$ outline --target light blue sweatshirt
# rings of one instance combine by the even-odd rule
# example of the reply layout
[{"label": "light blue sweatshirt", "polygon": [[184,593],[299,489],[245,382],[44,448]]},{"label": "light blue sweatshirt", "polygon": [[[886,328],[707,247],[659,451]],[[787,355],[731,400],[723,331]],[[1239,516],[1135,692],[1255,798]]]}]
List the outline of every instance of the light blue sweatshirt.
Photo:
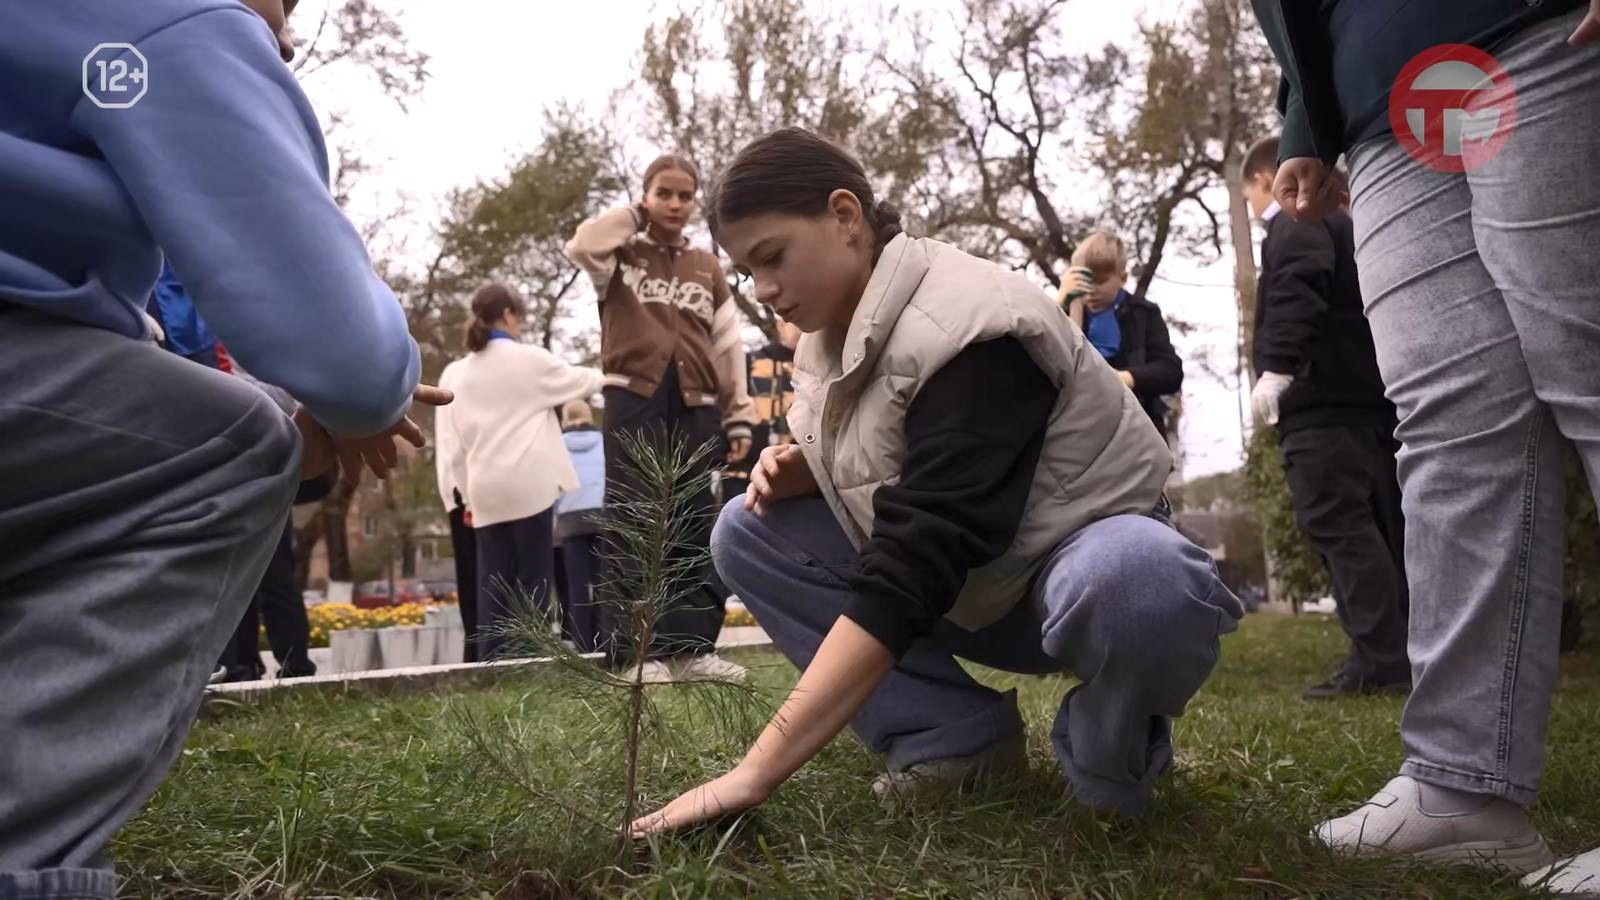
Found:
[{"label": "light blue sweatshirt", "polygon": [[[356,436],[379,432],[399,419],[419,378],[420,360],[399,303],[372,270],[362,240],[329,195],[327,155],[318,123],[263,20],[234,0],[10,0],[0,4],[0,304],[11,303],[140,338],[146,333],[142,310],[162,268],[163,249],[206,320],[245,369],[290,393],[335,435]],[[103,41],[132,43],[146,59],[145,94],[130,109],[101,108],[84,95],[83,83],[101,76],[84,58]]]},{"label": "light blue sweatshirt", "polygon": [[602,509],[606,484],[605,475],[605,460],[602,433],[593,427],[586,427],[563,432],[563,440],[579,477],[580,486],[575,490],[561,494],[554,505],[558,515]]}]

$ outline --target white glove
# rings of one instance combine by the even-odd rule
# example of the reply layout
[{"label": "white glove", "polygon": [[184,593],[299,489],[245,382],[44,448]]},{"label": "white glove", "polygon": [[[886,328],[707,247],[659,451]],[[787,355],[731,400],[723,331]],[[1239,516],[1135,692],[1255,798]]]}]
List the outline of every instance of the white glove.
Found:
[{"label": "white glove", "polygon": [[1266,425],[1275,426],[1279,420],[1279,403],[1282,395],[1294,380],[1294,376],[1271,372],[1261,373],[1252,392],[1251,401],[1256,417]]}]

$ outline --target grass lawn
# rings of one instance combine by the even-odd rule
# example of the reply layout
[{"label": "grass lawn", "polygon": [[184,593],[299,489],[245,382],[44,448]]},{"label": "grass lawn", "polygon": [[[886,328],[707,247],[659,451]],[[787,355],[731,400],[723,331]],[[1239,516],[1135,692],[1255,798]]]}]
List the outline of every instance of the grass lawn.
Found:
[{"label": "grass lawn", "polygon": [[[880,811],[867,789],[880,764],[852,738],[839,739],[763,808],[734,829],[711,829],[645,846],[627,872],[614,866],[612,839],[602,824],[619,816],[622,768],[616,703],[578,699],[560,676],[521,674],[487,688],[387,696],[358,692],[299,693],[217,711],[196,727],[169,782],[113,847],[130,896],[495,898],[756,896],[859,897],[1532,897],[1510,877],[1333,859],[1303,838],[1310,824],[1365,798],[1392,775],[1399,761],[1398,699],[1369,698],[1314,705],[1299,700],[1300,687],[1331,672],[1341,654],[1341,634],[1329,620],[1256,615],[1225,641],[1222,665],[1176,728],[1178,759],[1146,817],[1134,820],[1094,814],[1067,802],[1046,734],[1068,679],[982,674],[992,684],[1017,687],[1030,728],[1031,772],[1023,780],[927,809],[891,814]],[[1550,731],[1551,751],[1537,823],[1560,854],[1600,842],[1600,660],[1589,654],[1566,658]],[[755,668],[763,696],[743,718],[697,714],[669,689],[660,701],[676,733],[648,744],[643,781],[652,804],[726,768],[796,676],[781,657],[767,650],[731,654]]]}]

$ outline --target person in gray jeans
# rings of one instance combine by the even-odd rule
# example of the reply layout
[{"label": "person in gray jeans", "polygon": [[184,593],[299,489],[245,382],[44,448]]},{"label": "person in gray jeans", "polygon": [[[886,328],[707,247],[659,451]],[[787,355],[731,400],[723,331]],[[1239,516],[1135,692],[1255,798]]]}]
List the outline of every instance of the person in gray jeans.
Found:
[{"label": "person in gray jeans", "polygon": [[[327,471],[337,456],[350,477],[365,463],[381,476],[395,463],[397,436],[421,446],[422,434],[406,415],[413,399],[444,403],[448,396],[417,384],[421,361],[398,302],[373,271],[359,235],[332,201],[320,128],[284,59],[292,55],[282,0],[236,3],[159,0],[130,4],[65,0],[40,7],[0,6],[0,305],[0,628],[0,899],[111,898],[117,893],[106,845],[158,786],[181,749],[214,662],[257,585],[283,529],[299,480]],[[247,382],[159,350],[142,312],[166,256],[185,279],[198,308],[245,367],[299,402],[291,415]],[[114,62],[160,70],[136,102],[83,96],[84,54],[104,40],[139,41],[140,58],[124,47]]]},{"label": "person in gray jeans", "polygon": [[[1564,454],[1567,440],[1577,444],[1592,486],[1600,486],[1600,189],[1600,1],[1423,3],[1396,8],[1338,4],[1320,21],[1317,5],[1257,1],[1256,8],[1288,79],[1282,156],[1274,194],[1289,215],[1315,219],[1334,205],[1327,178],[1333,157],[1348,150],[1360,285],[1388,395],[1398,408],[1407,573],[1412,591],[1409,648],[1415,683],[1400,726],[1406,756],[1399,774],[1361,808],[1317,826],[1314,837],[1338,851],[1361,855],[1397,853],[1437,862],[1494,866],[1524,872],[1548,865],[1554,856],[1529,819],[1544,760],[1548,711],[1556,685],[1564,552]],[[1407,100],[1386,90],[1410,57],[1443,43],[1467,43],[1492,52],[1515,90],[1516,118],[1497,154],[1456,152],[1449,140],[1413,157],[1389,130],[1387,105]],[[1556,873],[1556,887],[1570,887],[1600,869],[1600,851],[1593,851]]]}]

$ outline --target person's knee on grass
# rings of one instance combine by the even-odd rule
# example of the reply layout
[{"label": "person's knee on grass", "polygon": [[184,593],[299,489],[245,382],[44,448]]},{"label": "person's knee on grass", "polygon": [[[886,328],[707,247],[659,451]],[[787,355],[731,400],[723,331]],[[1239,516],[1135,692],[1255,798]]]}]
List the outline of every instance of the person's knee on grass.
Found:
[{"label": "person's knee on grass", "polygon": [[1233,631],[1244,612],[1241,603],[1218,579],[1209,555],[1166,524],[1148,516],[1118,516],[1092,524],[1061,547],[1039,579],[1046,615],[1042,628],[1044,651],[1083,681],[1063,699],[1051,736],[1058,760],[1081,803],[1131,814],[1141,811],[1172,758],[1170,718],[1180,716],[1213,670],[1220,651],[1220,635]]}]

